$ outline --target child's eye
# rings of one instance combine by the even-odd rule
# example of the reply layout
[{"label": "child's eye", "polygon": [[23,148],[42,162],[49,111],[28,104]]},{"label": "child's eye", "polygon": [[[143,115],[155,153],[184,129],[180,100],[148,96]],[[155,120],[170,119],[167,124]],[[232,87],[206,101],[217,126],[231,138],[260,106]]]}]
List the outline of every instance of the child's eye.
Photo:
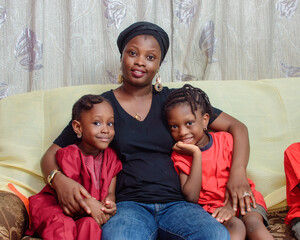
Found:
[{"label": "child's eye", "polygon": [[106,125],[110,126],[113,126],[114,124],[115,123],[111,122]]},{"label": "child's eye", "polygon": [[170,129],[176,129],[178,127],[175,125],[170,125]]},{"label": "child's eye", "polygon": [[99,122],[95,121],[93,124],[97,126],[100,126],[102,124]]},{"label": "child's eye", "polygon": [[193,123],[194,122],[191,121],[187,122],[187,126],[191,126]]},{"label": "child's eye", "polygon": [[150,55],[146,58],[149,58],[147,59],[151,61],[155,60],[155,56],[151,55]]}]

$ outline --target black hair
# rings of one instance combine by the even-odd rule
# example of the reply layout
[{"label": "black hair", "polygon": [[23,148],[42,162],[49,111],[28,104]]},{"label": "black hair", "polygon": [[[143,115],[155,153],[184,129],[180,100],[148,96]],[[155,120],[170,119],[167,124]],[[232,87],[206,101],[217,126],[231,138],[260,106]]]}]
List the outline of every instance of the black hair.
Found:
[{"label": "black hair", "polygon": [[167,114],[169,110],[176,106],[177,105],[185,103],[190,105],[192,113],[195,115],[195,110],[196,112],[199,107],[203,116],[207,112],[211,117],[213,113],[212,108],[209,99],[206,93],[199,88],[196,88],[186,83],[183,87],[172,91],[169,95],[166,101],[164,109],[165,114]]},{"label": "black hair", "polygon": [[101,103],[105,101],[107,102],[111,105],[109,101],[103,97],[99,95],[96,95],[88,94],[83,96],[78,100],[77,100],[73,106],[72,111],[72,120],[80,120],[81,113],[85,111],[88,111],[93,108],[94,104],[96,104]]}]

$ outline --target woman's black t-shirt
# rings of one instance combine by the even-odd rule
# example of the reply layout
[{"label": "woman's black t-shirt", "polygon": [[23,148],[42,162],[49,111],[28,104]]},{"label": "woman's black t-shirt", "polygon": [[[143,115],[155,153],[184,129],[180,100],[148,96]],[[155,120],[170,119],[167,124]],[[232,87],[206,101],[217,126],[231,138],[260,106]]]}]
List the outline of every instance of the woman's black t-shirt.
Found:
[{"label": "woman's black t-shirt", "polygon": [[[173,163],[170,157],[174,142],[169,131],[163,112],[163,108],[165,101],[171,90],[165,87],[161,92],[156,92],[153,88],[153,94],[151,108],[146,118],[142,121],[138,121],[124,110],[118,102],[114,95],[113,90],[103,93],[102,96],[109,100],[114,108],[115,128],[115,136],[110,146],[116,151],[123,164],[123,170],[117,175],[116,196],[117,202],[122,201],[135,201],[145,203],[163,203],[184,200],[180,186],[179,177],[174,168]],[[61,147],[75,143],[76,139],[76,135],[73,130],[70,122],[58,138],[53,142]],[[218,116],[221,111],[214,108],[214,115]]]}]

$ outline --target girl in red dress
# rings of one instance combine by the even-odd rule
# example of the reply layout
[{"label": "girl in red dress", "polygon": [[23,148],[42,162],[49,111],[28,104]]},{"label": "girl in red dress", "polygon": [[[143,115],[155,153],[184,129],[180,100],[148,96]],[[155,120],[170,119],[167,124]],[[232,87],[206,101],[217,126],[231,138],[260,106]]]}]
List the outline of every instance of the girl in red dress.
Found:
[{"label": "girl in red dress", "polygon": [[253,202],[253,207],[249,209],[243,214],[237,214],[233,209],[232,202],[228,201],[224,203],[225,197],[226,185],[230,174],[230,170],[232,162],[233,140],[232,136],[226,132],[207,132],[207,128],[212,111],[208,97],[202,90],[186,84],[180,89],[174,90],[168,97],[165,107],[166,116],[172,136],[177,143],[173,147],[172,159],[176,170],[180,177],[181,187],[186,200],[193,202],[198,203],[229,230],[231,239],[245,239],[247,234],[248,239],[262,240],[273,239],[272,235],[268,231],[265,226],[267,223],[267,209],[262,195],[256,190],[253,182],[249,179],[248,180],[255,199],[251,199],[250,194],[245,192],[244,197]]},{"label": "girl in red dress", "polygon": [[289,207],[289,211],[285,219],[286,224],[291,224],[294,233],[296,238],[300,240],[300,142],[291,144],[285,151],[284,156],[284,166],[286,178],[286,185],[287,203]]},{"label": "girl in red dress", "polygon": [[[114,112],[109,102],[99,95],[85,95],[74,104],[72,112],[72,126],[77,135],[81,140],[79,144],[75,144],[58,150],[56,154],[56,158],[60,169],[54,170],[49,176],[47,185],[43,188],[41,192],[29,198],[30,206],[31,227],[26,233],[32,236],[35,232],[44,239],[68,239],[72,240],[77,239],[101,239],[101,226],[116,212],[115,195],[116,175],[121,170],[122,166],[114,150],[108,147],[115,135],[114,126]],[[74,216],[67,216],[59,204],[55,190],[51,186],[52,179],[62,172],[70,178],[83,185],[92,197],[85,197],[84,200],[91,210],[89,214],[84,213]]]}]

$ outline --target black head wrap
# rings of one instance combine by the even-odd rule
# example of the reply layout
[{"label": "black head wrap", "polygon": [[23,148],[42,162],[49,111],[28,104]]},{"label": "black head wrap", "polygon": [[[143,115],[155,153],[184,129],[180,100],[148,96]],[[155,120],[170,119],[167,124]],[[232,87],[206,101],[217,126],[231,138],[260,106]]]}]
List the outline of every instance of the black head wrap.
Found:
[{"label": "black head wrap", "polygon": [[118,49],[121,54],[121,56],[126,45],[130,40],[136,36],[141,35],[151,35],[156,39],[159,44],[161,51],[161,63],[164,59],[169,47],[169,38],[166,32],[160,27],[155,24],[148,22],[137,22],[131,25],[121,32],[117,40]]}]

